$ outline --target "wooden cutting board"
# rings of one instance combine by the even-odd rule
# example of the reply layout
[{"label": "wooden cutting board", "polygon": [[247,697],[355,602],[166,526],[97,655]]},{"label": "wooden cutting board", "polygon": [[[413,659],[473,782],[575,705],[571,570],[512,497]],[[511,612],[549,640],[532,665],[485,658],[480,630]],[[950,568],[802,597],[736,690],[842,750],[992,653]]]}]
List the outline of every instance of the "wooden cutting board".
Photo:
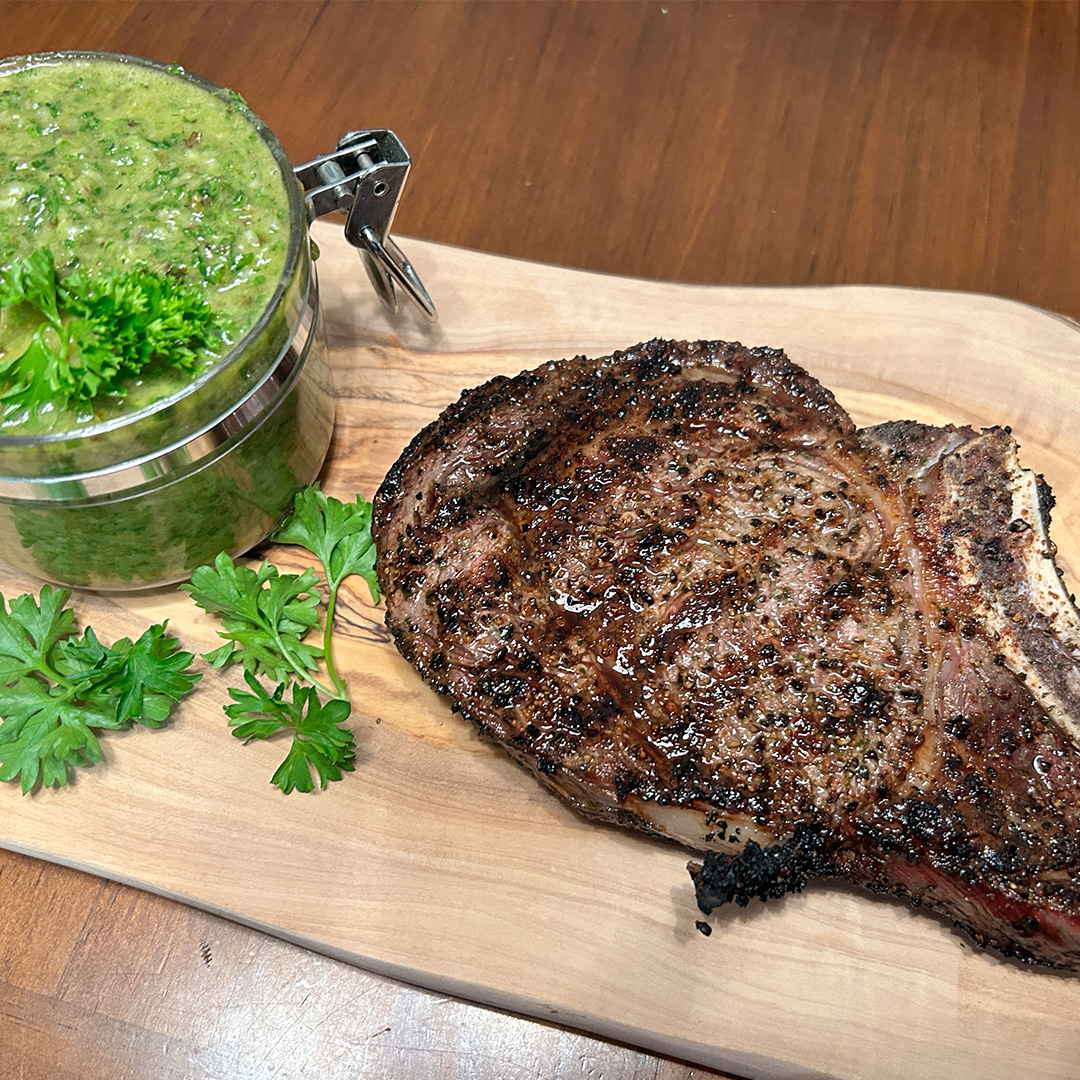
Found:
[{"label": "wooden cutting board", "polygon": [[[975,950],[945,924],[900,904],[825,885],[765,906],[715,913],[711,937],[700,935],[685,853],[677,847],[582,821],[449,711],[398,656],[359,583],[340,606],[341,658],[356,703],[357,771],[323,793],[283,796],[267,782],[283,752],[281,745],[242,745],[229,735],[222,712],[226,679],[210,672],[167,729],[105,736],[103,762],[65,789],[22,797],[11,784],[0,789],[0,845],[168,895],[378,972],[754,1077],[931,1078],[1064,1078],[1080,1074],[1080,979],[1029,970]],[[1075,324],[1021,304],[988,297],[875,287],[795,288],[694,287],[614,278],[525,263],[413,241],[404,246],[441,309],[441,323],[431,328],[382,314],[354,255],[332,226],[318,225],[321,285],[340,398],[338,426],[323,485],[333,495],[371,494],[405,443],[465,387],[572,352],[599,354],[655,336],[716,337],[781,347],[829,386],[860,424],[894,418],[1013,425],[1028,465],[1044,473],[1058,495],[1053,529],[1070,582],[1080,581],[1080,341]],[[75,595],[78,615],[105,635],[133,635],[164,615],[188,648],[203,652],[217,645],[214,623],[170,588],[138,596]],[[38,588],[29,578],[0,569],[0,590],[7,596]],[[274,549],[270,557],[295,570],[295,549]]]}]

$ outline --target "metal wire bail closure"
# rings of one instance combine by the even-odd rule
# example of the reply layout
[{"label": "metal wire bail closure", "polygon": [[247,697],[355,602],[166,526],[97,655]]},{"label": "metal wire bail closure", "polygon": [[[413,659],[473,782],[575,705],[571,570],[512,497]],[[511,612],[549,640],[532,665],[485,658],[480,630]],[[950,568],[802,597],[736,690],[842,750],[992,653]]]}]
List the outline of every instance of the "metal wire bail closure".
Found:
[{"label": "metal wire bail closure", "polygon": [[359,252],[373,287],[391,313],[397,310],[396,283],[423,314],[434,322],[437,318],[436,309],[418,275],[389,234],[394,215],[411,165],[411,159],[397,136],[384,128],[351,132],[343,136],[334,152],[295,167],[294,172],[302,185],[310,222],[329,213],[346,212],[345,237]]}]

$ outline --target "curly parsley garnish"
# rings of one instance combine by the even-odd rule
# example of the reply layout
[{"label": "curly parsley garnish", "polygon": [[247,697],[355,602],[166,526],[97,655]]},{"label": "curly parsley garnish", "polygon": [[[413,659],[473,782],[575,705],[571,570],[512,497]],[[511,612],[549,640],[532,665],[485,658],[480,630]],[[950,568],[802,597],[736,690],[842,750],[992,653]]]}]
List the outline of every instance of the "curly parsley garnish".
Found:
[{"label": "curly parsley garnish", "polygon": [[102,730],[128,728],[137,723],[150,728],[160,727],[168,718],[174,706],[202,676],[188,672],[194,655],[178,650],[176,640],[166,635],[166,623],[152,625],[134,642],[124,637],[110,646],[103,644],[89,626],[78,636],[72,609],[66,606],[71,591],[43,586],[39,600],[24,594],[12,600],[8,608],[0,595],[0,686],[0,781],[20,781],[24,795],[37,786],[62,786],[68,782],[70,769],[99,761],[102,755],[97,735]]},{"label": "curly parsley garnish", "polygon": [[[181,586],[201,609],[221,617],[225,645],[203,657],[217,668],[241,663],[250,692],[230,688],[232,703],[225,708],[234,736],[245,741],[268,738],[283,732],[292,734],[291,750],[270,781],[284,791],[314,791],[313,769],[322,788],[354,768],[355,740],[345,723],[352,711],[347,688],[337,670],[332,653],[334,615],[339,591],[345,579],[354,574],[364,577],[375,603],[379,597],[371,525],[372,505],[358,495],[355,503],[343,503],[312,486],[297,494],[292,515],[274,535],[276,541],[302,547],[322,563],[327,594],[325,613],[320,621],[319,576],[313,567],[298,574],[283,574],[266,561],[256,569],[236,565],[226,553],[219,554],[213,565],[196,568],[189,584]],[[315,677],[321,660],[333,685],[329,687]],[[321,645],[307,643],[308,634],[321,632]],[[260,676],[278,684],[269,691],[260,680]]]},{"label": "curly parsley garnish", "polygon": [[226,328],[198,289],[172,277],[140,267],[124,273],[93,276],[78,270],[61,280],[50,250],[43,248],[0,269],[0,309],[20,304],[30,305],[40,320],[30,343],[18,356],[0,352],[0,409],[4,416],[41,414],[44,409],[63,410],[73,402],[89,402],[102,395],[123,397],[131,380],[152,370],[177,369],[194,373],[208,353],[216,351],[225,340]]}]

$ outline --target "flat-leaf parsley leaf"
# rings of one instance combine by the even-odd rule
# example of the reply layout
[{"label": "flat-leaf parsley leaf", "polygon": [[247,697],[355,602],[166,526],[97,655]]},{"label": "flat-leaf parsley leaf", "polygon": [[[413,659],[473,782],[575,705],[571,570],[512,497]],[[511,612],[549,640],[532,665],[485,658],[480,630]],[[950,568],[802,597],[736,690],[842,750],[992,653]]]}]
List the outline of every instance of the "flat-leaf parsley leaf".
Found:
[{"label": "flat-leaf parsley leaf", "polygon": [[270,780],[286,794],[295,789],[304,792],[313,791],[312,767],[317,774],[322,788],[342,777],[342,772],[354,770],[355,744],[352,732],[343,726],[352,709],[347,701],[332,699],[322,705],[315,687],[291,685],[291,701],[285,699],[286,683],[279,684],[270,695],[253,675],[246,674],[245,679],[253,693],[230,688],[233,704],[224,707],[234,735],[246,742],[267,738],[282,731],[292,731],[292,743],[286,757]]},{"label": "flat-leaf parsley leaf", "polygon": [[[217,668],[241,662],[249,691],[230,689],[232,703],[225,708],[234,736],[248,742],[292,731],[292,746],[271,781],[285,792],[314,790],[313,769],[322,788],[354,767],[355,745],[352,733],[344,725],[351,711],[347,687],[338,673],[332,654],[334,615],[339,591],[346,577],[357,574],[367,581],[374,603],[380,596],[375,571],[376,552],[371,534],[372,505],[358,495],[355,503],[343,503],[312,486],[297,493],[293,514],[272,537],[279,542],[299,545],[317,558],[323,566],[328,594],[325,617],[319,622],[319,574],[311,567],[298,574],[283,574],[266,562],[256,569],[236,565],[226,553],[219,554],[213,565],[195,569],[190,584],[182,586],[200,607],[221,617],[226,644],[203,657]],[[313,674],[322,659],[334,686],[324,686]],[[306,636],[322,628],[322,647],[307,644]],[[259,675],[278,683],[267,691]]]},{"label": "flat-leaf parsley leaf", "polygon": [[328,586],[328,597],[323,650],[328,672],[339,694],[347,694],[344,682],[338,675],[332,652],[332,631],[338,593],[341,585],[348,576],[357,574],[366,581],[374,603],[379,601],[379,588],[375,570],[376,551],[371,533],[372,505],[357,494],[356,503],[344,503],[323,493],[316,484],[303,489],[295,498],[293,515],[274,533],[273,540],[303,547],[323,564]]},{"label": "flat-leaf parsley leaf", "polygon": [[323,650],[302,640],[309,631],[319,625],[318,574],[311,568],[300,574],[282,574],[271,564],[264,562],[256,570],[237,564],[224,551],[217,556],[213,565],[198,567],[193,571],[190,582],[180,586],[204,610],[221,618],[224,628],[219,634],[228,644],[204,657],[216,668],[240,662],[246,671],[279,682],[296,677],[307,681],[316,669]]},{"label": "flat-leaf parsley leaf", "polygon": [[166,623],[152,625],[134,642],[124,637],[110,646],[100,642],[90,626],[78,636],[73,611],[66,606],[71,591],[45,585],[37,601],[27,594],[14,598],[8,607],[0,595],[0,683],[5,688],[0,696],[0,781],[19,781],[24,795],[39,784],[58,787],[68,782],[70,768],[92,764],[102,757],[96,731],[126,727],[136,723],[153,728],[162,726],[175,705],[201,677],[188,670],[195,656],[179,650],[176,640],[166,635]]}]

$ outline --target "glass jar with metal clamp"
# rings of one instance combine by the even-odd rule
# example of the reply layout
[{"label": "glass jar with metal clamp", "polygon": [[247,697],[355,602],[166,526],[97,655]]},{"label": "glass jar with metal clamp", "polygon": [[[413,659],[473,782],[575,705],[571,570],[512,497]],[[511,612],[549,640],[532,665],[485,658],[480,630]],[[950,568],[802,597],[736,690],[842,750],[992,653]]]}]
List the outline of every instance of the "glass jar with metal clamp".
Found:
[{"label": "glass jar with metal clamp", "polygon": [[[181,385],[167,385],[159,395],[132,392],[128,407],[53,429],[0,427],[0,555],[14,566],[56,583],[105,590],[131,590],[182,580],[222,550],[237,556],[266,538],[290,510],[295,492],[315,480],[326,457],[334,422],[334,396],[308,230],[311,221],[330,212],[346,213],[345,235],[358,249],[375,289],[392,311],[400,289],[426,318],[435,319],[435,310],[419,278],[388,233],[410,165],[408,154],[391,131],[350,132],[333,152],[294,169],[273,132],[236,95],[179,68],[141,58],[108,53],[64,52],[13,58],[0,63],[0,89],[7,77],[36,68],[75,69],[81,90],[98,80],[104,92],[131,76],[158,92],[180,80],[184,92],[209,95],[241,120],[254,145],[273,159],[267,166],[279,191],[284,247],[280,275],[269,284],[266,302],[240,340]],[[170,174],[169,148],[162,150],[160,174]]]}]

